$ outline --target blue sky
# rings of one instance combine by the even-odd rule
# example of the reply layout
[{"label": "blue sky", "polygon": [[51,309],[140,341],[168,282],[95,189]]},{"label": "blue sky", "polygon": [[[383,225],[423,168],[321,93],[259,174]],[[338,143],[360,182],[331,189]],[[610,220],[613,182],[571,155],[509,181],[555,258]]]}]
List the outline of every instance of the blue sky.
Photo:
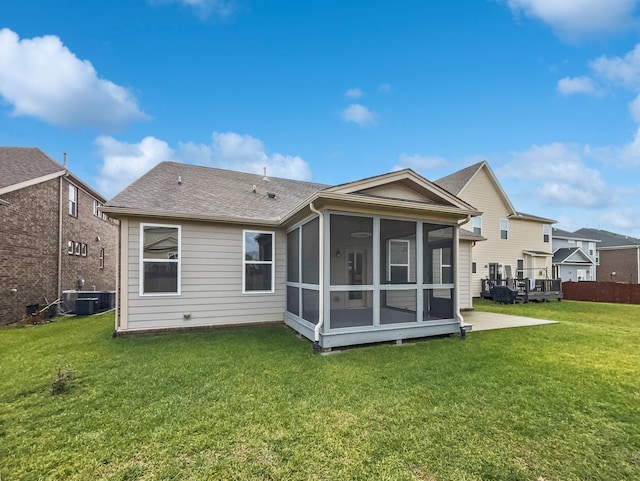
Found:
[{"label": "blue sky", "polygon": [[264,165],[272,175],[336,184],[409,166],[432,181],[481,160],[487,160],[518,210],[559,220],[557,226],[569,230],[589,226],[640,237],[640,29],[638,0],[452,0],[447,2],[403,1],[167,0],[94,2],[21,0],[0,5],[0,145],[37,146],[60,162],[67,151],[70,169],[109,198],[161,160],[171,160],[261,173]]}]

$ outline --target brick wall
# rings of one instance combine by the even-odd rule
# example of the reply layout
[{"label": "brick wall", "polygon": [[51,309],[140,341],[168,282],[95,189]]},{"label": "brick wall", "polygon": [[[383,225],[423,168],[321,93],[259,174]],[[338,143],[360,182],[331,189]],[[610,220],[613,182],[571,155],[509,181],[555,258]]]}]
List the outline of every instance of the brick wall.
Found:
[{"label": "brick wall", "polygon": [[24,316],[27,305],[38,304],[42,306],[57,299],[58,227],[58,178],[50,181],[9,193],[1,197],[9,203],[0,205],[0,323],[4,324],[18,320]]},{"label": "brick wall", "polygon": [[[77,199],[77,218],[68,214],[68,202],[69,180],[63,179],[63,191],[64,203],[62,221],[62,290],[78,289],[78,279],[85,279],[83,290],[115,290],[116,281],[118,226],[93,214],[93,197],[79,188]],[[75,244],[86,245],[86,257],[81,254],[85,251],[81,248],[80,255],[76,255]],[[104,249],[104,268],[100,268],[100,249]],[[67,251],[69,241],[74,242],[74,253],[70,255]]]},{"label": "brick wall", "polygon": [[[59,178],[3,195],[2,199],[9,203],[0,205],[0,323],[4,324],[20,320],[26,313],[26,306],[36,304],[42,307],[58,299],[58,258],[61,251],[61,290],[77,289],[77,279],[85,279],[84,290],[115,290],[116,280],[118,225],[93,214],[93,197],[79,188],[77,199],[77,218],[68,215],[68,204],[69,180],[62,178],[62,237],[59,245]],[[75,243],[86,246],[86,256],[75,254]],[[67,254],[69,240],[74,243],[74,255]],[[104,249],[104,267],[100,268],[100,249]]]},{"label": "brick wall", "polygon": [[[605,250],[599,250],[599,257],[600,261],[597,270],[597,281],[606,282],[614,281],[615,282],[622,282],[638,284],[638,261],[637,257],[638,253],[637,249],[633,248],[627,249]],[[611,276],[612,271],[617,275]]]}]

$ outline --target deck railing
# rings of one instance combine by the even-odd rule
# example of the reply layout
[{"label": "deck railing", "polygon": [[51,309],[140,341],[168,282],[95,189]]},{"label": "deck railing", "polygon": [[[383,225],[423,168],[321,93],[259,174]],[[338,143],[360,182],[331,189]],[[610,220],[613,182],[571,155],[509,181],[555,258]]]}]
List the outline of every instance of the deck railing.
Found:
[{"label": "deck railing", "polygon": [[524,302],[528,302],[533,300],[562,299],[562,279],[526,279],[482,279],[482,289],[481,296],[484,298],[492,298],[491,288],[495,286],[506,286],[517,292],[517,296]]}]

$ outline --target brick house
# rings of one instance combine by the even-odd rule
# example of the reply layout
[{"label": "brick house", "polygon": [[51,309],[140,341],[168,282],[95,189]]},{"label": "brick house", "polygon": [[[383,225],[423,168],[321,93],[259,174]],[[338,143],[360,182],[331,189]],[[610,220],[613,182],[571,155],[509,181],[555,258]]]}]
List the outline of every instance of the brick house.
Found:
[{"label": "brick house", "polygon": [[597,245],[597,259],[598,267],[596,280],[602,282],[619,282],[636,284],[640,284],[640,239],[599,229],[583,228],[574,232],[575,235],[584,236],[600,241]]},{"label": "brick house", "polygon": [[117,247],[118,229],[117,222],[101,212],[101,208],[106,199],[58,163],[37,148],[0,147],[0,249],[0,325],[16,321],[37,306],[41,308],[56,300],[64,290],[83,288],[91,290],[115,290],[116,284]]}]

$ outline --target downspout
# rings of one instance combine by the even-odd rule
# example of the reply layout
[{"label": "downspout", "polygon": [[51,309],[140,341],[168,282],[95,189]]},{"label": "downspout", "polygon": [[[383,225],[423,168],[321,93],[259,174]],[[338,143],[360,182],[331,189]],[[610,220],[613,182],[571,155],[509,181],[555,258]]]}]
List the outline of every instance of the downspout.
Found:
[{"label": "downspout", "polygon": [[455,238],[456,242],[455,249],[455,253],[454,260],[456,268],[456,295],[455,299],[456,305],[456,315],[459,320],[459,327],[460,331],[461,339],[466,339],[466,328],[463,317],[460,310],[460,305],[459,296],[460,292],[459,287],[459,280],[458,276],[459,270],[459,258],[460,240],[459,231],[460,227],[468,223],[471,219],[472,215],[467,215],[466,220],[457,225],[459,229],[456,229]]},{"label": "downspout", "polygon": [[319,342],[320,331],[324,322],[324,292],[325,288],[324,281],[324,217],[322,212],[316,209],[312,201],[309,205],[311,211],[319,216],[319,280],[320,284],[319,299],[319,318],[314,330],[314,335],[313,352],[318,353],[320,349]]},{"label": "downspout", "polygon": [[63,207],[63,181],[62,175],[59,179],[59,205],[58,232],[58,242],[57,283],[57,291],[56,295],[59,299],[62,295],[62,249],[63,251],[62,240],[63,236],[62,231]]}]

